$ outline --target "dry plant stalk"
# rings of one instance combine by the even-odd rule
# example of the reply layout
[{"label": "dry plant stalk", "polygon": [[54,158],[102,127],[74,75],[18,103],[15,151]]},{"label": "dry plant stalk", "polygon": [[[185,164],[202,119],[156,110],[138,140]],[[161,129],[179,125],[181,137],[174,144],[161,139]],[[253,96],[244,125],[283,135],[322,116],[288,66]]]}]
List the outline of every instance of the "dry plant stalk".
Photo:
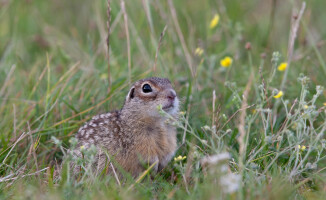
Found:
[{"label": "dry plant stalk", "polygon": [[256,105],[257,104],[253,104],[249,106],[246,106],[248,107],[238,109],[235,113],[234,112],[230,118],[229,116],[229,119],[225,122],[221,128],[222,130],[231,120],[232,119],[237,115],[235,114],[239,113],[241,111],[248,109]]},{"label": "dry plant stalk", "polygon": [[13,124],[13,135],[15,139],[17,135],[16,136],[17,130],[16,125],[17,121],[16,114],[16,107],[14,103],[13,106],[13,117],[14,115]]},{"label": "dry plant stalk", "polygon": [[[276,137],[278,137],[284,129],[289,119],[287,115],[286,118],[283,122],[280,129],[279,130],[276,135]],[[289,111],[289,113],[292,113],[293,110],[298,101],[298,99],[296,98],[293,103]]]},{"label": "dry plant stalk", "polygon": [[145,14],[146,14],[147,20],[149,24],[152,35],[154,32],[153,23],[150,12],[150,7],[149,9],[148,2],[149,4],[148,0],[146,0],[146,3],[145,0],[142,0],[142,4],[144,8]]},{"label": "dry plant stalk", "polygon": [[238,138],[239,148],[239,160],[240,170],[242,170],[243,164],[243,160],[245,152],[246,145],[244,140],[245,140],[246,133],[245,126],[246,108],[248,107],[247,98],[249,94],[252,83],[253,78],[253,74],[252,73],[247,84],[245,90],[243,94],[243,98],[241,106],[241,112],[239,117],[239,121],[238,128],[240,135]]},{"label": "dry plant stalk", "polygon": [[212,123],[211,127],[213,127],[215,122],[215,106],[216,98],[216,94],[215,90],[213,90],[213,94],[211,95],[213,95],[212,106],[213,110],[212,115]]},{"label": "dry plant stalk", "polygon": [[121,186],[121,184],[117,174],[113,165],[111,161],[110,164],[110,165],[114,174],[114,176],[119,186]]},{"label": "dry plant stalk", "polygon": [[27,156],[27,163],[29,162],[31,154],[33,156],[35,165],[37,171],[39,171],[38,165],[36,152],[35,147],[35,145],[32,134],[30,133],[32,132],[30,126],[29,122],[27,122],[28,130],[29,130],[28,134],[30,137],[31,144],[30,147],[29,152]]},{"label": "dry plant stalk", "polygon": [[[260,66],[259,71],[260,76],[263,86],[264,96],[267,103],[267,107],[270,108],[271,108],[270,103],[268,97],[266,86],[265,81],[263,77],[262,70],[262,66]],[[270,122],[271,132],[273,135],[273,122],[272,117],[270,117]],[[267,115],[272,115],[271,113]]]},{"label": "dry plant stalk", "polygon": [[153,71],[156,72],[157,59],[158,57],[159,50],[161,46],[163,38],[165,34],[166,28],[167,30],[167,25],[165,25],[165,26],[162,32],[161,31],[159,42],[155,56],[154,66],[153,67]]},{"label": "dry plant stalk", "polygon": [[125,8],[125,4],[124,0],[121,0],[121,9],[123,13],[124,19],[124,23],[125,29],[127,40],[127,45],[128,61],[128,83],[130,87],[131,85],[131,59],[130,40],[128,24],[128,18]]},{"label": "dry plant stalk", "polygon": [[10,177],[14,174],[10,174],[10,175],[6,177],[0,178],[0,183],[9,181],[19,179],[17,178],[22,178],[35,175],[40,173],[41,172],[45,171],[49,169],[49,167],[45,167],[47,168],[44,168],[33,173],[28,174],[24,175],[17,176],[12,178],[6,178],[10,176]]},{"label": "dry plant stalk", "polygon": [[3,158],[2,164],[5,164],[6,159],[7,159],[14,148],[18,143],[20,141],[25,137],[26,133],[24,131],[15,142],[15,143],[6,149],[5,151],[9,150],[7,149],[11,147],[10,151],[9,151],[4,159]]},{"label": "dry plant stalk", "polygon": [[3,84],[0,91],[0,95],[1,97],[5,95],[4,94],[6,87],[10,85],[9,81],[15,70],[16,66],[14,63],[10,69],[10,70],[4,82],[3,83]]},{"label": "dry plant stalk", "polygon": [[[287,79],[288,71],[290,67],[291,60],[292,60],[294,45],[297,34],[299,28],[300,22],[304,12],[306,6],[306,2],[302,2],[302,5],[298,15],[295,14],[292,14],[291,27],[289,39],[288,48],[287,62],[288,66],[285,71],[281,85],[280,90],[283,90]],[[294,11],[292,12],[294,13]]]},{"label": "dry plant stalk", "polygon": [[192,64],[192,58],[187,47],[181,30],[180,26],[178,22],[176,11],[173,4],[172,0],[168,0],[168,4],[170,8],[171,13],[173,21],[175,27],[180,41],[186,58],[187,63],[191,73],[192,77],[195,77],[195,75]]},{"label": "dry plant stalk", "polygon": [[[97,104],[80,112],[69,117],[58,122],[50,127],[51,128],[53,128],[60,125],[61,124],[66,122],[69,121],[69,120],[81,115],[90,111],[94,109],[94,108],[99,106],[103,104],[109,100],[114,96],[112,94],[109,96],[108,97]],[[126,87],[126,85],[124,85],[117,89],[122,89]]]},{"label": "dry plant stalk", "polygon": [[185,144],[186,136],[188,128],[189,122],[189,114],[187,113],[190,113],[190,107],[191,109],[190,104],[190,102],[187,107],[187,109],[186,114],[187,112],[184,128],[184,130],[182,142],[180,146],[184,144]]},{"label": "dry plant stalk", "polygon": [[108,89],[108,93],[110,92],[111,86],[111,78],[110,61],[110,36],[111,28],[110,24],[111,20],[111,11],[110,0],[108,0],[107,3],[107,36],[106,40],[107,48],[107,54],[108,70],[108,82],[109,86]]},{"label": "dry plant stalk", "polygon": [[140,175],[139,175],[134,184],[133,184],[127,189],[128,191],[134,187],[136,183],[137,184],[140,183],[146,175],[148,175],[152,169],[157,163],[158,165],[158,161],[155,162],[150,166]]}]

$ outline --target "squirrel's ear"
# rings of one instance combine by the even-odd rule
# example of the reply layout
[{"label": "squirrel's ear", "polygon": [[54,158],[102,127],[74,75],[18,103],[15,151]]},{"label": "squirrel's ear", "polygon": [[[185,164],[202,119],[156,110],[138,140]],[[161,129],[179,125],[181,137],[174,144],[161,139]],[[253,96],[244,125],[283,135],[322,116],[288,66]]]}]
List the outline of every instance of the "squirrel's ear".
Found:
[{"label": "squirrel's ear", "polygon": [[129,92],[127,96],[127,99],[126,100],[128,101],[134,98],[134,93],[135,89],[136,88],[132,87]]}]

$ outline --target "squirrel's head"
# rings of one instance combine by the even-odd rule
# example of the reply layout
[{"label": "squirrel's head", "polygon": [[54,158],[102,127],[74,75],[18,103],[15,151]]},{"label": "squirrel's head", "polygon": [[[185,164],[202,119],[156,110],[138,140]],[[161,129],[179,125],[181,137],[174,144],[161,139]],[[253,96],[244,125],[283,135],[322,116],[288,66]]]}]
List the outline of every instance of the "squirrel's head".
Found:
[{"label": "squirrel's head", "polygon": [[175,91],[172,87],[171,82],[165,78],[152,77],[150,78],[143,79],[134,83],[126,97],[125,103],[123,109],[129,112],[129,111],[135,114],[139,114],[156,117],[160,115],[158,110],[158,106],[161,105],[163,110],[173,116],[176,116],[179,110],[179,101]]}]

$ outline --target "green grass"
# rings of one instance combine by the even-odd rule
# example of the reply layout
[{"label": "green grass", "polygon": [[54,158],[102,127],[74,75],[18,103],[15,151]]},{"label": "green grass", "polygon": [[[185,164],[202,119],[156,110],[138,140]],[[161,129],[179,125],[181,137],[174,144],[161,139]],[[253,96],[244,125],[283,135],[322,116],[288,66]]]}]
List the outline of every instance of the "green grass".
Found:
[{"label": "green grass", "polygon": [[[111,3],[110,67],[110,84],[108,78],[106,39],[106,1],[79,1],[5,0],[0,2],[0,189],[0,199],[168,199],[322,199],[326,195],[325,148],[326,116],[325,112],[326,92],[319,86],[326,86],[325,46],[326,28],[325,1],[308,1],[298,29],[288,74],[276,70],[278,64],[287,60],[292,10],[298,11],[302,5],[299,1],[242,1],[238,0],[218,1],[209,0],[195,1],[125,1],[130,43],[128,47],[124,18],[119,0]],[[120,108],[129,87],[129,80],[134,81],[149,76],[168,77],[173,83],[178,94],[182,101],[181,110],[187,113],[177,122],[179,147],[176,155],[188,156],[185,160],[170,163],[164,171],[151,177],[146,175],[141,182],[128,177],[119,187],[114,176],[95,177],[86,176],[78,181],[69,177],[69,170],[61,181],[53,181],[51,164],[56,160],[61,163],[64,153],[60,147],[66,148],[70,146],[69,140],[83,123],[96,114]],[[153,71],[155,57],[161,33],[167,24],[167,28],[158,53],[157,70]],[[220,67],[220,60],[226,56],[232,57],[234,63],[228,68]],[[230,156],[212,164],[205,163],[205,157],[214,156]],[[210,21],[217,12],[221,18],[214,30],[209,28]],[[278,99],[272,98],[281,87],[284,79],[284,96]],[[202,55],[196,55],[194,50],[199,47],[205,51]],[[129,76],[128,63],[128,50],[131,56],[131,70]],[[62,141],[62,146],[54,144],[52,136]],[[245,48],[247,41],[252,45],[249,50]],[[271,14],[275,2],[275,13]],[[216,92],[215,102],[212,91]]]}]

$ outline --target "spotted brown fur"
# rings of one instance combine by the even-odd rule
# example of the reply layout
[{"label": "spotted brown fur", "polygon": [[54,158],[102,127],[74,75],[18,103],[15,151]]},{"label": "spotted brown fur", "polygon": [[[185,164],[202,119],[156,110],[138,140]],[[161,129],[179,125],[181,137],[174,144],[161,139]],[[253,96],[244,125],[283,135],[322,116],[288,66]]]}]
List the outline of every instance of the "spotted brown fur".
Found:
[{"label": "spotted brown fur", "polygon": [[[153,163],[157,162],[154,168],[157,172],[166,166],[173,156],[176,149],[176,128],[170,124],[165,122],[167,118],[159,113],[157,109],[158,104],[170,108],[166,111],[172,116],[176,118],[178,112],[179,102],[172,87],[171,83],[168,79],[155,77],[148,78],[140,80],[134,83],[127,96],[124,104],[121,110],[102,114],[95,116],[81,127],[76,135],[78,142],[77,148],[72,151],[75,156],[82,156],[80,147],[88,148],[93,144],[97,149],[96,161],[93,164],[95,172],[102,172],[106,166],[113,167],[107,163],[111,161],[109,156],[113,156],[116,163],[122,167],[125,171],[130,172],[133,176],[137,176],[145,169],[144,164],[148,166]],[[143,84],[148,84],[152,87],[152,92],[148,93],[141,92]],[[72,163],[75,174],[80,171],[80,167]],[[113,168],[109,168],[106,172],[111,173]]]}]

